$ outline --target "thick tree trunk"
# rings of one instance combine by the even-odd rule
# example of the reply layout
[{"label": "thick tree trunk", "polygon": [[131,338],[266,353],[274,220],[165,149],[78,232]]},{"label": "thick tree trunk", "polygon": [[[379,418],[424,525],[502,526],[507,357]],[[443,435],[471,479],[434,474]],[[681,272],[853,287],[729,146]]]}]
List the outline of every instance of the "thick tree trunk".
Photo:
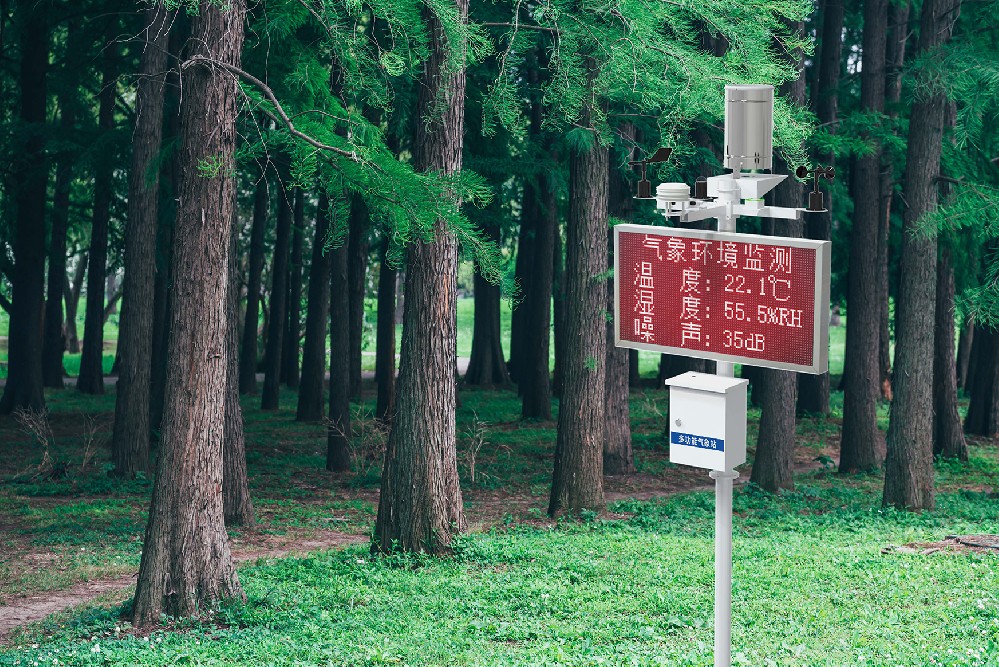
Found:
[{"label": "thick tree trunk", "polygon": [[[577,514],[585,510],[601,510],[604,505],[602,480],[604,431],[606,423],[605,394],[606,327],[605,310],[607,306],[606,281],[598,277],[606,271],[607,249],[609,151],[593,137],[594,146],[586,150],[573,151],[570,155],[570,210],[566,241],[565,298],[572,306],[565,312],[565,349],[564,383],[560,404],[552,486],[548,514],[554,516],[563,512]],[[589,124],[588,114],[584,114],[583,127]]]},{"label": "thick tree trunk", "polygon": [[[753,397],[759,395],[761,414],[758,440],[751,475],[751,482],[774,494],[780,489],[794,489],[793,471],[796,434],[796,413],[799,385],[798,373],[761,367],[753,391]],[[798,78],[782,87],[781,92],[790,101],[803,106],[805,102],[804,55],[799,49],[788,58],[799,73]],[[774,190],[773,200],[775,205],[793,208],[799,206],[804,197],[804,187],[797,180],[787,179]],[[769,226],[775,236],[798,238],[801,234],[800,222],[774,218]],[[792,33],[804,37],[804,23],[789,23]],[[778,154],[776,173],[786,173],[791,170]]]},{"label": "thick tree trunk", "polygon": [[[381,552],[396,550],[448,553],[455,533],[463,529],[462,499],[457,470],[455,406],[457,244],[453,234],[438,222],[433,243],[414,242],[408,249],[401,362],[396,401],[396,411],[389,437],[372,549]],[[448,53],[462,45],[446,43],[444,28],[434,13],[424,12],[430,26],[431,48],[421,79],[416,116],[429,122],[417,122],[413,146],[413,165],[419,170],[453,174],[461,169],[466,71],[448,67]],[[468,0],[455,0],[458,17],[467,21]],[[430,109],[443,109],[443,114],[431,114]]]},{"label": "thick tree trunk", "polygon": [[[939,93],[913,103],[910,119],[904,190],[907,206],[905,211],[899,265],[900,275],[905,276],[896,306],[896,350],[894,396],[888,430],[886,470],[883,503],[887,506],[910,509],[933,509],[935,502],[933,479],[933,426],[932,411],[926,409],[933,401],[933,337],[929,335],[935,324],[937,236],[918,233],[920,218],[937,206],[936,178],[939,172],[943,134],[945,98]],[[925,54],[948,41],[960,7],[960,0],[928,0],[923,5],[917,55]]]},{"label": "thick tree trunk", "polygon": [[525,205],[522,215],[532,215],[535,221],[534,253],[545,260],[534,264],[521,308],[526,319],[524,326],[528,329],[527,338],[531,343],[524,347],[522,371],[519,383],[519,391],[522,397],[522,418],[550,421],[552,417],[551,401],[550,362],[554,255],[558,224],[557,201],[547,174],[538,173],[536,181],[525,184]]},{"label": "thick tree trunk", "polygon": [[300,371],[299,367],[301,324],[301,307],[303,283],[303,273],[302,269],[304,229],[304,200],[303,191],[299,188],[294,188],[294,206],[292,244],[290,260],[286,329],[284,335],[284,348],[282,356],[281,380],[291,389],[297,389],[300,381]]},{"label": "thick tree trunk", "polygon": [[[45,308],[42,353],[43,382],[45,387],[63,389],[65,372],[63,361],[66,344],[64,329],[63,295],[67,277],[66,261],[68,224],[73,165],[73,158],[67,155],[60,158],[56,171],[48,260],[47,293]],[[60,121],[63,132],[68,135],[74,131],[76,115],[75,105],[69,94],[60,95]]]},{"label": "thick tree trunk", "polygon": [[[474,302],[473,335],[470,359],[464,381],[467,385],[480,386],[506,386],[511,383],[507,371],[500,333],[500,288],[486,280],[476,267],[474,279]],[[484,232],[489,238],[498,242],[500,231],[497,223],[485,225]],[[498,206],[493,209],[494,213],[499,213]]]},{"label": "thick tree trunk", "polygon": [[227,337],[225,354],[226,376],[224,407],[225,430],[222,447],[223,466],[222,487],[224,520],[226,526],[252,526],[255,522],[252,502],[249,491],[245,446],[245,431],[238,384],[239,363],[238,354],[238,312],[240,296],[239,291],[239,264],[237,253],[238,218],[233,210],[228,263],[228,292],[226,298]]},{"label": "thick tree trunk", "polygon": [[[107,268],[108,238],[113,190],[114,155],[99,156],[96,166],[94,178],[94,198],[87,282],[87,298],[83,345],[77,388],[82,394],[104,394],[103,369],[103,333]],[[114,131],[114,114],[117,97],[117,77],[118,61],[117,46],[112,42],[104,46],[99,112],[99,129],[108,135]]]},{"label": "thick tree trunk", "polygon": [[287,161],[291,158],[282,155],[283,167],[280,171],[278,199],[278,215],[272,267],[272,288],[270,294],[269,318],[265,353],[264,376],[261,405],[261,410],[277,410],[279,406],[281,361],[283,349],[283,338],[286,317],[289,249],[293,214],[292,192],[288,187],[290,178]]},{"label": "thick tree trunk", "polygon": [[350,391],[352,400],[360,400],[362,395],[362,358],[365,315],[364,301],[366,294],[366,276],[369,248],[368,238],[369,214],[367,207],[359,196],[355,196],[352,201],[349,225],[348,272],[350,352]]},{"label": "thick tree trunk", "polygon": [[964,426],[965,434],[993,437],[999,432],[999,332],[976,325],[974,340],[974,350],[972,357],[973,375],[969,373],[968,384],[970,396],[969,406]]},{"label": "thick tree trunk", "polygon": [[933,378],[934,426],[934,455],[966,461],[969,456],[958,409],[954,343],[954,274],[949,248],[943,246],[939,254],[937,270],[936,308],[934,343]]},{"label": "thick tree trunk", "polygon": [[349,249],[346,240],[341,246],[331,251],[330,296],[330,396],[329,402],[326,469],[335,472],[343,472],[350,469],[350,448],[349,443],[351,435],[350,408],[350,373],[349,352],[350,342],[348,317],[349,307]]},{"label": "thick tree trunk", "polygon": [[142,54],[136,99],[136,124],[132,142],[133,150],[129,178],[128,215],[125,239],[125,271],[117,353],[119,377],[116,389],[115,420],[111,443],[111,456],[116,474],[126,476],[149,471],[150,433],[150,389],[152,362],[153,316],[156,263],[156,245],[159,209],[159,169],[150,169],[162,145],[164,88],[170,25],[173,13],[158,5],[145,12],[145,46]]},{"label": "thick tree trunk", "polygon": [[958,343],[956,363],[957,385],[959,389],[967,391],[969,387],[968,381],[969,373],[969,368],[974,338],[975,325],[973,317],[969,316],[965,316],[961,329]]},{"label": "thick tree trunk", "polygon": [[[162,614],[181,617],[208,615],[221,600],[244,600],[224,524],[223,487],[223,448],[226,426],[226,400],[229,370],[228,267],[235,185],[231,175],[236,139],[235,121],[238,110],[238,87],[232,76],[212,67],[192,66],[185,71],[182,111],[181,175],[174,257],[174,290],[168,376],[161,444],[154,490],[133,607],[133,624],[140,627],[159,623]],[[231,0],[225,11],[209,5],[193,21],[192,49],[197,53],[232,64],[239,65],[245,7],[242,0]],[[205,178],[197,167],[207,157],[223,160],[223,168],[216,177]]]},{"label": "thick tree trunk", "polygon": [[388,262],[389,242],[387,237],[382,241],[381,262],[379,270],[376,343],[376,378],[377,386],[376,417],[385,422],[390,422],[394,413],[395,397],[395,337],[396,333],[395,320],[397,270]]},{"label": "thick tree trunk", "polygon": [[[877,425],[877,408],[881,393],[880,337],[881,299],[888,296],[881,286],[882,277],[879,262],[879,241],[882,212],[880,192],[881,147],[877,143],[872,153],[855,159],[853,179],[854,219],[850,239],[850,263],[848,275],[848,300],[843,419],[839,471],[850,472],[873,469],[882,465],[885,453],[883,437]],[[871,113],[883,113],[885,101],[885,67],[888,0],[865,0],[864,10],[863,65],[861,85],[861,106]]]},{"label": "thick tree trunk", "polygon": [[326,361],[325,344],[330,308],[330,275],[332,263],[332,252],[326,250],[325,245],[330,227],[329,201],[325,192],[320,192],[309,275],[308,298],[301,379],[296,416],[297,421],[317,421],[322,418]]},{"label": "thick tree trunk", "polygon": [[46,12],[49,8],[49,1],[21,0],[16,5],[20,25],[20,120],[23,125],[23,142],[18,148],[13,177],[17,210],[13,246],[15,264],[12,277],[12,307],[10,315],[8,347],[8,377],[0,403],[0,414],[8,414],[19,408],[34,410],[44,410],[42,362],[42,322],[44,303],[45,228],[44,219],[49,167],[45,154],[47,92],[46,87],[50,38]]},{"label": "thick tree trunk", "polygon": [[239,389],[241,394],[254,394],[258,391],[256,377],[258,358],[258,333],[260,313],[260,298],[264,260],[264,238],[270,205],[266,172],[260,174],[255,188],[248,268],[247,298],[239,365]]},{"label": "thick tree trunk", "polygon": [[[603,474],[608,475],[627,475],[635,472],[630,421],[629,390],[629,349],[615,347],[615,329],[618,321],[608,317],[606,323],[605,388],[605,419],[603,449]],[[608,204],[609,214],[617,218],[631,220],[633,201],[631,193],[618,165],[609,165]],[[606,283],[606,312],[614,314],[614,275]],[[611,270],[614,266],[613,243],[613,231],[607,228],[607,265]],[[635,141],[635,127],[629,123],[622,126],[619,131],[625,142]]]}]

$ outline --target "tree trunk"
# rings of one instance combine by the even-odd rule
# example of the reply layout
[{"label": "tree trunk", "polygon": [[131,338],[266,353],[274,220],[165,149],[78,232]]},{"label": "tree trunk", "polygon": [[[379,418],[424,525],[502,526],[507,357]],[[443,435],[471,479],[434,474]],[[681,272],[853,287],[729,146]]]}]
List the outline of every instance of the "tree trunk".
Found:
[{"label": "tree trunk", "polygon": [[239,365],[239,389],[241,394],[254,394],[258,391],[256,377],[258,357],[258,335],[260,312],[260,298],[264,260],[264,240],[270,204],[266,171],[260,174],[255,187],[248,268],[247,298]]},{"label": "tree trunk", "polygon": [[238,312],[240,296],[239,291],[239,262],[237,254],[238,217],[233,209],[228,265],[228,289],[226,299],[227,338],[225,355],[226,377],[224,408],[225,429],[222,446],[223,469],[222,482],[223,510],[225,525],[252,526],[255,522],[252,502],[249,490],[245,446],[245,431],[238,384],[239,365],[238,350]]},{"label": "tree trunk", "polygon": [[[557,202],[548,174],[538,173],[535,181],[525,184],[525,203],[522,215],[533,217],[535,233],[533,246],[536,256],[544,260],[534,264],[530,279],[527,284],[524,301],[521,305],[525,319],[526,336],[530,343],[524,347],[522,357],[523,362],[518,391],[522,397],[522,415],[523,419],[551,420],[550,345],[551,332],[554,256],[558,224]],[[536,121],[532,110],[532,125],[541,123],[539,102]]]},{"label": "tree trunk", "polygon": [[[104,393],[103,370],[103,333],[107,268],[108,238],[113,190],[114,155],[103,155],[97,158],[94,177],[94,198],[87,284],[87,298],[83,345],[77,388],[81,393],[98,395]],[[103,134],[111,134],[114,130],[114,114],[117,97],[117,77],[118,61],[117,46],[113,41],[104,47],[98,125]]]},{"label": "tree trunk", "polygon": [[350,448],[349,443],[351,435],[350,410],[350,371],[349,352],[350,342],[348,317],[349,307],[349,250],[348,243],[345,238],[343,244],[331,251],[330,296],[330,396],[329,402],[326,470],[342,473],[350,469]]},{"label": "tree trunk", "polygon": [[397,270],[388,262],[389,240],[387,236],[382,241],[381,262],[379,270],[376,345],[376,380],[377,384],[376,417],[384,422],[390,422],[394,413],[395,395],[395,337],[396,333],[395,320],[396,290]]},{"label": "tree trunk", "polygon": [[[229,371],[228,266],[235,187],[233,178],[238,86],[232,76],[212,67],[194,66],[185,72],[182,111],[181,173],[174,258],[174,300],[169,351],[169,365],[161,444],[154,490],[133,607],[133,624],[140,627],[159,623],[162,614],[180,617],[205,615],[226,599],[244,600],[224,524],[223,487],[223,444],[225,439],[226,397]],[[231,0],[226,11],[208,5],[193,20],[192,51],[239,66],[245,8],[242,0]],[[197,168],[208,156],[221,161],[223,169],[208,179]]]},{"label": "tree trunk", "polygon": [[300,355],[301,311],[303,280],[302,264],[303,260],[304,216],[304,198],[302,188],[294,188],[294,207],[292,245],[289,272],[289,280],[286,328],[284,335],[284,348],[282,356],[282,365],[281,378],[290,389],[298,389],[300,378],[299,359]]},{"label": "tree trunk", "polygon": [[299,391],[296,421],[317,421],[322,418],[326,362],[325,343],[330,307],[330,279],[332,263],[332,254],[325,246],[330,227],[329,201],[325,192],[320,192],[309,275],[308,298],[301,380]]},{"label": "tree trunk", "polygon": [[350,348],[349,352],[350,366],[350,393],[353,400],[360,400],[362,395],[362,353],[365,316],[366,276],[369,246],[368,239],[369,213],[367,207],[359,196],[353,196],[349,225],[348,270],[349,318]]},{"label": "tree trunk", "polygon": [[942,247],[938,258],[937,275],[933,370],[934,432],[933,455],[968,461],[968,452],[958,408],[954,344],[954,272],[949,248]]},{"label": "tree trunk", "polygon": [[[603,466],[603,443],[606,420],[605,397],[606,324],[605,311],[607,306],[606,281],[599,276],[606,271],[607,251],[609,151],[593,137],[593,147],[570,153],[570,210],[566,241],[565,298],[573,306],[565,312],[565,349],[564,383],[560,404],[552,486],[548,512],[552,517],[564,511],[576,515],[585,510],[601,510],[604,505],[602,480]],[[585,113],[580,125],[589,126],[589,114]]]},{"label": "tree trunk", "polygon": [[[526,207],[531,204],[528,200],[522,210],[514,272],[516,282],[525,295],[530,291],[530,284],[533,280],[534,254],[535,217]],[[524,358],[530,343],[527,339],[527,317],[525,303],[521,303],[511,312],[510,353],[507,369],[511,379],[518,385],[518,393],[522,393],[521,367],[524,363]],[[524,198],[529,195],[525,185]]]},{"label": "tree trunk", "polygon": [[20,25],[20,120],[24,127],[22,144],[18,147],[13,172],[14,196],[17,208],[13,246],[15,264],[12,277],[12,305],[9,324],[8,355],[8,377],[0,403],[0,414],[9,414],[19,408],[39,411],[44,409],[42,362],[42,321],[44,304],[45,232],[44,216],[49,168],[45,154],[47,92],[46,87],[50,38],[46,13],[50,2],[33,0],[20,0],[16,5]]},{"label": "tree trunk", "polygon": [[961,329],[958,344],[956,364],[957,384],[958,388],[966,391],[970,388],[968,383],[971,354],[973,346],[975,326],[973,317],[969,316],[965,316]]},{"label": "tree trunk", "polygon": [[[793,472],[796,431],[796,408],[799,386],[798,373],[766,368],[760,368],[753,392],[754,397],[759,396],[761,415],[757,444],[750,481],[772,494],[784,488],[790,490],[794,488]],[[805,105],[804,55],[799,48],[787,57],[799,73],[798,78],[782,86],[782,95],[799,106]],[[773,199],[775,205],[793,208],[799,206],[804,197],[804,186],[794,179],[787,179],[775,189]],[[801,226],[799,222],[774,218],[769,226],[774,235],[784,237],[801,237]],[[804,37],[804,23],[791,21],[788,25],[792,34]],[[792,171],[778,154],[776,174]]]},{"label": "tree trunk", "polygon": [[566,349],[565,269],[565,260],[560,227],[557,222],[554,231],[552,301],[554,365],[552,375],[552,393],[560,398],[562,394]]},{"label": "tree trunk", "polygon": [[[854,220],[850,238],[850,262],[848,276],[848,298],[846,352],[844,371],[844,401],[839,472],[851,472],[874,469],[881,465],[885,454],[883,437],[877,425],[877,407],[881,395],[880,348],[881,298],[888,298],[881,286],[882,277],[879,262],[879,242],[881,213],[880,183],[881,149],[877,142],[871,154],[855,158],[853,179]],[[883,113],[885,100],[885,67],[888,0],[865,0],[864,11],[863,64],[861,87],[861,106],[871,113]]]},{"label": "tree trunk", "polygon": [[973,359],[974,374],[969,376],[970,402],[964,426],[965,434],[993,437],[999,432],[999,332],[976,325]]},{"label": "tree trunk", "polygon": [[[605,388],[605,418],[603,448],[603,474],[608,475],[627,475],[635,472],[630,421],[629,390],[629,349],[615,347],[615,329],[618,321],[608,317],[606,323]],[[630,220],[632,216],[633,202],[629,188],[623,176],[619,165],[609,165],[608,204],[609,214],[620,219]],[[606,285],[606,312],[614,313],[614,277],[613,231],[609,226],[606,233],[607,238],[608,258],[607,265],[611,271],[611,276]],[[625,142],[633,142],[636,134],[634,125],[626,123],[618,131]],[[629,151],[628,160],[632,157]]]},{"label": "tree trunk", "polygon": [[641,381],[639,360],[639,355],[637,350],[629,350],[629,387],[633,389],[641,388]]},{"label": "tree trunk", "polygon": [[272,288],[270,294],[269,320],[268,324],[264,368],[264,381],[261,404],[261,410],[277,410],[279,406],[281,361],[283,349],[283,337],[285,326],[287,299],[289,249],[293,214],[292,193],[288,186],[290,178],[288,160],[289,156],[282,156],[282,166],[279,170],[278,215],[272,267]]},{"label": "tree trunk", "polygon": [[117,354],[119,377],[116,389],[115,419],[111,443],[111,458],[117,475],[132,476],[137,472],[149,472],[150,432],[150,389],[152,362],[153,314],[156,265],[156,245],[159,209],[159,170],[150,168],[160,151],[162,142],[164,89],[170,23],[174,14],[158,5],[147,9],[145,16],[145,44],[142,55],[136,97],[136,125],[133,135],[133,149],[129,177],[128,215],[125,242],[124,282]]},{"label": "tree trunk", "polygon": [[[67,278],[66,256],[67,250],[67,236],[73,164],[73,158],[67,155],[60,158],[56,171],[48,260],[47,293],[45,308],[42,353],[43,382],[45,387],[63,389],[65,372],[63,361],[66,344],[64,333],[63,293]],[[68,135],[74,131],[76,115],[75,105],[69,94],[62,94],[59,99],[61,130]],[[72,35],[66,39],[72,40]]]},{"label": "tree trunk", "polygon": [[[466,384],[476,386],[506,386],[511,383],[507,371],[500,333],[500,288],[486,280],[481,274],[477,265],[474,277],[474,304],[473,335],[470,360],[464,380]],[[498,223],[494,221],[485,225],[483,231],[492,240],[498,242],[500,234]],[[498,206],[493,206],[492,211],[498,215]]]},{"label": "tree trunk", "polygon": [[[433,243],[413,242],[408,249],[402,350],[395,416],[389,438],[382,478],[380,500],[372,547],[373,551],[425,551],[438,554],[450,552],[453,535],[463,529],[462,499],[457,470],[455,406],[457,244],[454,236],[438,221]],[[416,117],[429,122],[417,122],[413,144],[413,165],[419,170],[453,174],[461,169],[465,88],[465,70],[448,66],[449,52],[462,50],[462,45],[445,43],[448,37],[436,14],[425,11],[432,38],[419,89]],[[468,0],[456,0],[457,15],[462,22],[467,21]],[[444,110],[441,114],[430,114],[432,108]]]},{"label": "tree trunk", "polygon": [[[907,206],[905,211],[899,265],[900,275],[905,276],[896,305],[896,349],[894,398],[889,421],[886,469],[883,503],[887,506],[910,509],[933,509],[935,502],[933,480],[933,426],[932,411],[926,409],[933,401],[933,337],[928,334],[935,324],[937,235],[918,233],[919,219],[937,205],[936,178],[939,172],[943,133],[945,98],[938,91],[928,97],[914,102],[910,118],[904,189]],[[923,55],[948,41],[960,7],[960,0],[929,0],[923,5],[917,55]]]},{"label": "tree trunk", "polygon": [[[85,256],[78,259],[73,274],[72,282],[67,278],[64,287],[65,314],[64,331],[64,336],[66,343],[66,351],[71,354],[80,354],[80,345],[76,322],[79,302],[86,271],[87,261]],[[70,255],[75,256],[76,252]]]}]

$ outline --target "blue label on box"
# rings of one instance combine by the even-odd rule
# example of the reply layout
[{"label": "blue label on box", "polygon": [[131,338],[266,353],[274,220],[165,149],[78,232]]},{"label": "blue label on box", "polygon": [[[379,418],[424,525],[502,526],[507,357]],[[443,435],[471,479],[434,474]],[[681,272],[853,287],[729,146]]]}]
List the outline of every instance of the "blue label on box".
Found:
[{"label": "blue label on box", "polygon": [[671,431],[670,443],[674,444],[722,452],[724,451],[724,440],[722,439],[683,433]]}]

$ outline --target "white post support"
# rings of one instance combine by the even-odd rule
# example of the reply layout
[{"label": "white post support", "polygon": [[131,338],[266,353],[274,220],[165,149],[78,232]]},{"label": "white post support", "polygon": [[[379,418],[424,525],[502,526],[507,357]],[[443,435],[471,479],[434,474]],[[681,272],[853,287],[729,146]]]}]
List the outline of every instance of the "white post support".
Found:
[{"label": "white post support", "polygon": [[731,606],[732,571],[732,517],[733,483],[740,473],[733,471],[710,471],[709,476],[715,480],[716,504],[715,537],[715,599],[714,622],[714,667],[731,667],[731,629],[732,625]]}]

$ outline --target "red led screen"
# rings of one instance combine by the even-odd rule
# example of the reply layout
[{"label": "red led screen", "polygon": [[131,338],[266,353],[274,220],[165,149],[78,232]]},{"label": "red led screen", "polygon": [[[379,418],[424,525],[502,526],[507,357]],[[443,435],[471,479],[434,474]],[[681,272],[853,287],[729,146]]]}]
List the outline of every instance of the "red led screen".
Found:
[{"label": "red led screen", "polygon": [[826,370],[829,253],[828,242],[630,225],[617,226],[615,281],[619,345],[689,356],[741,362],[820,374]]}]

